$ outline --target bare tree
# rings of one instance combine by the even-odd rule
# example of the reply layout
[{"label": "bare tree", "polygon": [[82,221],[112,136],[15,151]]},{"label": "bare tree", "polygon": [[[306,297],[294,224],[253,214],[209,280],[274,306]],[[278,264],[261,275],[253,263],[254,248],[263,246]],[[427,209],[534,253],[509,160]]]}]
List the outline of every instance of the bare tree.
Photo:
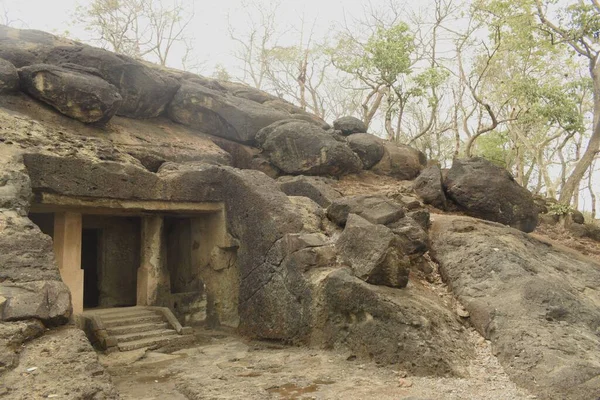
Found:
[{"label": "bare tree", "polygon": [[268,56],[269,50],[277,46],[278,39],[281,35],[276,24],[276,16],[279,5],[279,1],[272,1],[268,3],[257,1],[253,1],[248,3],[242,3],[246,14],[247,28],[241,30],[233,24],[228,16],[228,26],[230,38],[238,44],[238,48],[233,54],[236,59],[242,64],[242,69],[243,75],[240,80],[249,83],[259,89],[263,88],[268,71]]},{"label": "bare tree", "polygon": [[142,58],[157,62],[161,65],[165,66],[171,63],[173,50],[176,46],[181,47],[184,55],[182,61],[183,67],[189,66],[192,46],[191,39],[185,32],[194,17],[193,4],[182,0],[94,0],[87,6],[78,6],[75,14],[77,19],[86,26],[87,30],[91,32],[94,41],[118,53],[138,58]]},{"label": "bare tree", "polygon": [[4,3],[0,1],[0,24],[12,27],[17,27],[24,28],[28,26],[23,20],[13,17]]}]

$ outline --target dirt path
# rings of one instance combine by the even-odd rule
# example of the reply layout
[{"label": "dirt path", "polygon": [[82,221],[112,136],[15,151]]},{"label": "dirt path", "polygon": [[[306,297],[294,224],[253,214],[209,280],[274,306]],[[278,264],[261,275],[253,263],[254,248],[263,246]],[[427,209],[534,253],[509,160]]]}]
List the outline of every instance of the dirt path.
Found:
[{"label": "dirt path", "polygon": [[134,352],[102,356],[101,361],[106,365],[123,399],[174,399],[387,399],[423,400],[428,399],[473,399],[492,400],[535,399],[511,383],[498,362],[492,355],[488,343],[472,331],[467,339],[475,347],[477,356],[469,368],[469,378],[427,378],[408,376],[402,371],[395,370],[393,366],[379,366],[373,363],[355,359],[351,355],[337,352],[283,346],[276,344],[244,340],[234,335],[223,332],[198,330],[199,345],[170,354]]}]

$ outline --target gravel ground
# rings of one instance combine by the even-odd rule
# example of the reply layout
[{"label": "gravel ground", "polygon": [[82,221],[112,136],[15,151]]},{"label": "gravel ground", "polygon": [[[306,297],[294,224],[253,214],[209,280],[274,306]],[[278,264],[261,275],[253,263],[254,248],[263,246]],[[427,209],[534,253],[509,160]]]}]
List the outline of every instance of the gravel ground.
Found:
[{"label": "gravel ground", "polygon": [[403,399],[407,400],[462,399],[500,400],[535,398],[513,384],[491,352],[489,343],[472,330],[466,338],[476,350],[476,356],[468,369],[469,376],[464,378],[438,378],[410,376],[392,366],[381,366],[338,352],[284,346],[266,342],[247,341],[227,332],[198,330],[199,345],[167,355],[153,352],[119,353],[101,357],[101,361],[106,365],[123,399],[350,399]]}]

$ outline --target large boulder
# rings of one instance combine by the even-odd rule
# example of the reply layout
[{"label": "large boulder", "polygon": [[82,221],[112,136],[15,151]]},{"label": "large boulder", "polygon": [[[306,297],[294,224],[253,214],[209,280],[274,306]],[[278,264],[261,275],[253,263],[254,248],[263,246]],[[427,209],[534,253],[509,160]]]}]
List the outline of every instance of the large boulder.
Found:
[{"label": "large boulder", "polygon": [[69,319],[72,313],[71,298],[68,287],[62,281],[36,281],[24,283],[15,284],[7,283],[0,283],[0,309],[1,311],[0,320],[5,321],[17,321],[31,319],[37,319],[50,326],[65,324]]},{"label": "large boulder", "polygon": [[336,248],[343,262],[350,266],[355,276],[371,284],[402,288],[406,286],[408,282],[410,266],[410,259],[400,251],[400,243],[395,234],[388,228],[382,225],[374,224],[355,214],[350,214],[343,232],[336,243]]},{"label": "large boulder", "polygon": [[450,199],[464,210],[468,215],[508,225],[526,232],[532,232],[538,224],[538,209],[530,192],[518,184],[509,172],[502,168],[495,165],[483,158],[472,158],[470,159],[456,159],[450,169],[444,182],[446,192]]},{"label": "large boulder", "polygon": [[348,136],[347,140],[350,147],[358,156],[361,160],[365,169],[370,169],[381,160],[384,154],[384,144],[383,140],[373,135],[366,133],[356,133]]},{"label": "large boulder", "polygon": [[380,161],[370,169],[377,174],[390,176],[405,180],[411,180],[418,176],[426,164],[427,160],[424,154],[408,146],[396,144],[391,142],[384,142],[384,154]]},{"label": "large boulder", "polygon": [[346,143],[338,141],[330,134],[313,123],[301,121],[282,121],[265,128],[259,132],[256,139],[265,154],[272,163],[286,174],[295,175],[328,175],[337,176],[361,171],[362,165],[360,160],[349,147]]},{"label": "large boulder", "polygon": [[49,33],[37,30],[11,28],[5,25],[0,25],[0,57],[11,62],[16,68],[44,62],[44,58],[54,46],[67,45],[77,45],[76,42],[60,37],[55,36]]},{"label": "large boulder", "polygon": [[334,200],[327,210],[327,215],[331,221],[335,222],[338,226],[344,226],[348,218],[349,214],[356,214],[372,223],[386,225],[397,221],[404,217],[405,211],[401,205],[394,201],[382,196],[376,195],[357,195],[344,197]]},{"label": "large boulder", "polygon": [[346,136],[357,133],[367,133],[367,127],[363,121],[357,118],[350,116],[346,116],[338,119],[333,122],[333,129],[343,132],[341,133]]},{"label": "large boulder", "polygon": [[124,101],[116,114],[132,118],[150,118],[160,116],[172,100],[180,85],[178,81],[166,74],[151,68],[132,58],[89,46],[81,45],[79,46],[57,46],[52,48],[43,60],[43,62],[56,65],[73,64],[98,70],[102,78],[117,87]]},{"label": "large boulder", "polygon": [[391,364],[395,367],[415,375],[426,376],[464,376],[466,367],[473,352],[472,348],[464,338],[465,330],[452,311],[445,307],[438,294],[428,291],[421,285],[411,285],[401,290],[380,286],[371,285],[353,276],[349,270],[337,269],[328,274],[321,285],[320,308],[314,321],[315,331],[313,335],[313,343],[329,348],[335,348],[355,356],[385,364]]},{"label": "large boulder", "polygon": [[[0,323],[0,374],[5,371],[15,368],[19,363],[19,354],[26,342],[42,335],[46,329],[42,322],[33,319],[24,321],[12,322],[4,322]],[[2,384],[0,384],[0,394],[3,389]]]},{"label": "large boulder", "polygon": [[225,91],[215,89],[204,86],[197,81],[187,81],[181,86],[169,107],[169,115],[175,121],[199,130],[206,133],[243,143],[252,143],[259,130],[277,121],[289,119],[290,115],[286,112],[265,106],[260,103],[245,98],[237,97]]},{"label": "large boulder", "polygon": [[569,225],[568,229],[571,234],[576,237],[581,238],[588,238],[600,242],[600,226],[596,224],[580,224],[574,223]]},{"label": "large boulder", "polygon": [[14,92],[19,90],[19,78],[18,73],[16,68],[13,64],[6,60],[0,58],[0,94]]},{"label": "large boulder", "polygon": [[45,398],[115,400],[120,398],[118,393],[113,384],[109,375],[98,361],[98,357],[82,330],[71,326],[46,332],[42,337],[27,341],[19,347],[19,361],[15,368],[4,373],[0,385],[0,396],[12,399],[41,399]]},{"label": "large boulder", "polygon": [[573,251],[565,252],[520,231],[495,223],[464,217],[436,215],[432,228],[432,254],[439,263],[439,269],[443,278],[470,315],[470,322],[484,337],[492,342],[492,350],[513,380],[542,399],[561,399],[580,400],[596,398],[600,393],[600,338],[598,334],[600,327],[599,291],[600,283],[600,264]]},{"label": "large boulder", "polygon": [[135,165],[112,161],[94,162],[82,156],[65,158],[53,155],[33,152],[24,154],[23,158],[33,186],[37,191],[46,191],[59,193],[64,195],[128,199],[150,199],[155,197],[156,193],[160,191],[159,180],[155,174]]},{"label": "large boulder", "polygon": [[85,123],[107,123],[118,110],[122,102],[122,98],[117,88],[94,74],[95,70],[82,68],[62,67],[44,64],[38,64],[19,69],[22,89],[33,97],[50,105],[65,115]]},{"label": "large boulder", "polygon": [[415,191],[423,200],[426,204],[430,204],[439,209],[445,210],[447,206],[447,201],[442,182],[442,176],[440,168],[435,164],[424,169],[416,179],[414,180],[413,187]]},{"label": "large boulder", "polygon": [[302,176],[285,176],[278,179],[278,184],[281,190],[289,196],[303,196],[311,199],[322,207],[327,207],[335,200],[343,196],[329,184],[327,179],[322,177]]},{"label": "large boulder", "polygon": [[400,248],[404,254],[413,255],[421,255],[425,253],[429,250],[429,237],[427,232],[419,223],[409,216],[407,216],[389,225],[388,226],[399,239]]}]

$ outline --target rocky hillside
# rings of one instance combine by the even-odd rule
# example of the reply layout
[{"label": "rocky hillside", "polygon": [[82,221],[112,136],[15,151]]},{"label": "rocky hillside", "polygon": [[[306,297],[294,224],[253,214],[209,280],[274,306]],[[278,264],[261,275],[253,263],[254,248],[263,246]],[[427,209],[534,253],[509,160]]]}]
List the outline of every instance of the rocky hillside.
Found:
[{"label": "rocky hillside", "polygon": [[[492,343],[496,355],[513,381],[543,399],[587,399],[600,397],[600,264],[595,260],[564,251],[528,234],[536,228],[541,205],[507,173],[483,159],[456,160],[448,171],[428,163],[422,152],[372,136],[361,122],[348,116],[329,124],[276,97],[237,83],[217,81],[178,71],[164,70],[126,57],[36,31],[0,28],[0,397],[25,399],[32,393],[63,398],[118,398],[82,332],[68,323],[72,313],[69,290],[61,280],[50,240],[28,217],[28,210],[41,194],[49,193],[73,198],[181,202],[223,202],[232,245],[221,250],[234,253],[236,262],[229,267],[237,283],[222,290],[234,290],[240,333],[249,337],[330,349],[349,349],[358,357],[397,366],[417,376],[464,376],[475,351],[466,339],[466,329],[471,326]],[[442,296],[429,286],[439,272],[453,294]],[[46,382],[55,379],[61,382],[53,393],[46,393]],[[220,324],[218,309],[213,317]]]}]

